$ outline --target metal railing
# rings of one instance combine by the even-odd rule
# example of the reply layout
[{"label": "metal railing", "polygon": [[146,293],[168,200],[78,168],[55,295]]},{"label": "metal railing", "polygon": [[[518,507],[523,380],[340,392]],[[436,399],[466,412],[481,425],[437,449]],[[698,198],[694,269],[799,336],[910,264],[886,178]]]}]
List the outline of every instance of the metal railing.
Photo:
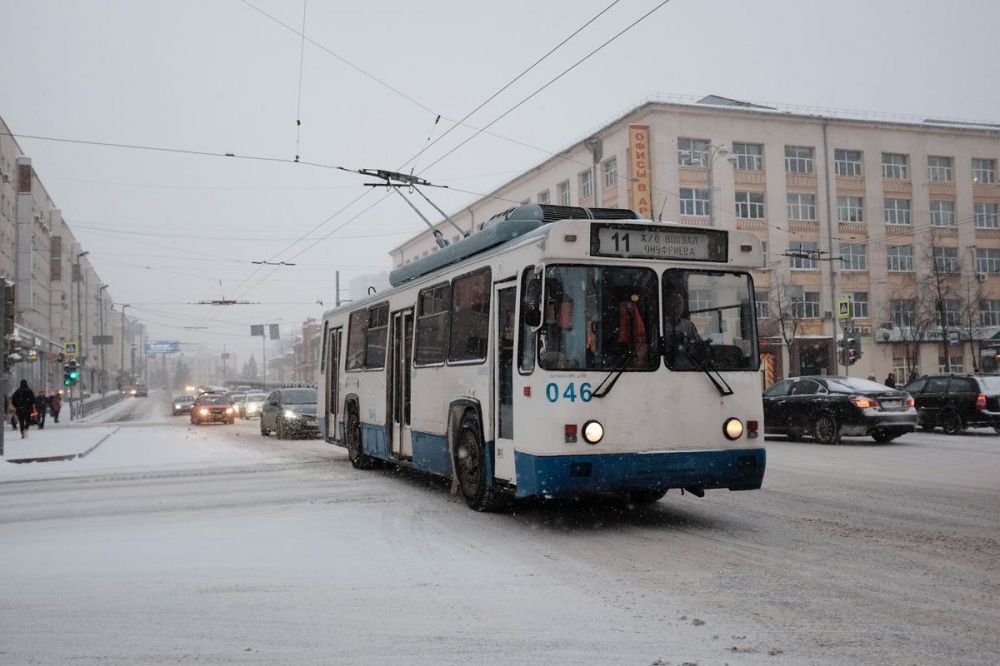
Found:
[{"label": "metal railing", "polygon": [[125,398],[125,394],[121,392],[113,392],[103,396],[92,397],[82,400],[74,400],[70,402],[70,417],[71,421],[81,419],[93,414],[104,410],[119,402]]}]

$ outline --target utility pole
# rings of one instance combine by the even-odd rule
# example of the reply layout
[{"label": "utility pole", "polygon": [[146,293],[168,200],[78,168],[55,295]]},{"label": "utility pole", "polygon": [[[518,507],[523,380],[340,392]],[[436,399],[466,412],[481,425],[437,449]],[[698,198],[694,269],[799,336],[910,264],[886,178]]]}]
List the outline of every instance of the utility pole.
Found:
[{"label": "utility pole", "polygon": [[340,293],[340,274],[339,270],[335,270],[335,307],[339,308],[341,304]]},{"label": "utility pole", "polygon": [[106,367],[105,363],[104,322],[103,293],[109,286],[105,284],[99,288],[97,298],[98,306],[100,338],[99,350],[100,352],[100,384],[102,396],[106,393]]},{"label": "utility pole", "polygon": [[[832,190],[830,171],[832,165],[829,158],[828,119],[823,120],[823,165],[825,180],[827,223],[827,231],[830,247],[829,252],[832,259],[834,248],[833,213]],[[836,344],[837,332],[836,308],[838,299],[837,273],[834,261],[830,260],[829,267],[831,322],[832,335]],[[834,353],[833,358],[833,375],[839,375],[839,361],[838,354]],[[846,359],[845,360],[845,371],[847,370]],[[835,350],[839,348],[835,343]]]},{"label": "utility pole", "polygon": [[125,344],[126,314],[126,308],[131,306],[127,304],[122,304],[121,319],[121,338],[120,343],[121,351],[120,372],[123,376],[125,366],[124,362],[125,358]]}]

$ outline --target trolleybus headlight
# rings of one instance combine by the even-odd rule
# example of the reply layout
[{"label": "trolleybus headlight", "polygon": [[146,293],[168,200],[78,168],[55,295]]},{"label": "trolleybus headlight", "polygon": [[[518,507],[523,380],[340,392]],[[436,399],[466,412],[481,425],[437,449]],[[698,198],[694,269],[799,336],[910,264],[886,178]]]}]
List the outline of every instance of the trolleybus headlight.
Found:
[{"label": "trolleybus headlight", "polygon": [[732,417],[725,421],[723,430],[726,437],[731,440],[735,440],[741,437],[744,431],[744,425],[738,418]]},{"label": "trolleybus headlight", "polygon": [[595,420],[591,420],[583,424],[582,435],[585,441],[589,444],[596,444],[600,442],[604,435],[604,429],[602,424]]}]

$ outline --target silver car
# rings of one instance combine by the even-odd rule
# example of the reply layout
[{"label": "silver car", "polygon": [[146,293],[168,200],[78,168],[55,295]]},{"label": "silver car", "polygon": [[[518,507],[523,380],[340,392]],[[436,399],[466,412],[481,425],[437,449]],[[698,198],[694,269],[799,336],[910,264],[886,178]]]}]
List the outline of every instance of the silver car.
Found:
[{"label": "silver car", "polygon": [[246,419],[255,418],[259,418],[262,409],[267,397],[267,393],[256,393],[252,392],[247,394],[238,407],[240,417]]}]

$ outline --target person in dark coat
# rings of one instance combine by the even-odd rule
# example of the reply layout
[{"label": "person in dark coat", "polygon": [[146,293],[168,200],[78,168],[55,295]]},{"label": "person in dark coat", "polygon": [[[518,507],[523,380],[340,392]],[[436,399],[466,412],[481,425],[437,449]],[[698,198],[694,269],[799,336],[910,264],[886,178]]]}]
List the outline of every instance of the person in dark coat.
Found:
[{"label": "person in dark coat", "polygon": [[890,372],[883,384],[891,388],[896,388],[896,383],[894,373]]},{"label": "person in dark coat", "polygon": [[45,424],[46,417],[49,405],[49,401],[44,389],[41,388],[35,399],[36,423],[39,429],[43,429]]},{"label": "person in dark coat", "polygon": [[17,390],[12,394],[11,401],[17,414],[18,420],[20,427],[21,437],[26,438],[29,425],[31,412],[35,405],[35,395],[28,385],[27,380],[22,379]]},{"label": "person in dark coat", "polygon": [[61,410],[62,400],[61,392],[55,392],[49,399],[50,412],[53,417],[55,423],[59,423],[59,415]]}]

